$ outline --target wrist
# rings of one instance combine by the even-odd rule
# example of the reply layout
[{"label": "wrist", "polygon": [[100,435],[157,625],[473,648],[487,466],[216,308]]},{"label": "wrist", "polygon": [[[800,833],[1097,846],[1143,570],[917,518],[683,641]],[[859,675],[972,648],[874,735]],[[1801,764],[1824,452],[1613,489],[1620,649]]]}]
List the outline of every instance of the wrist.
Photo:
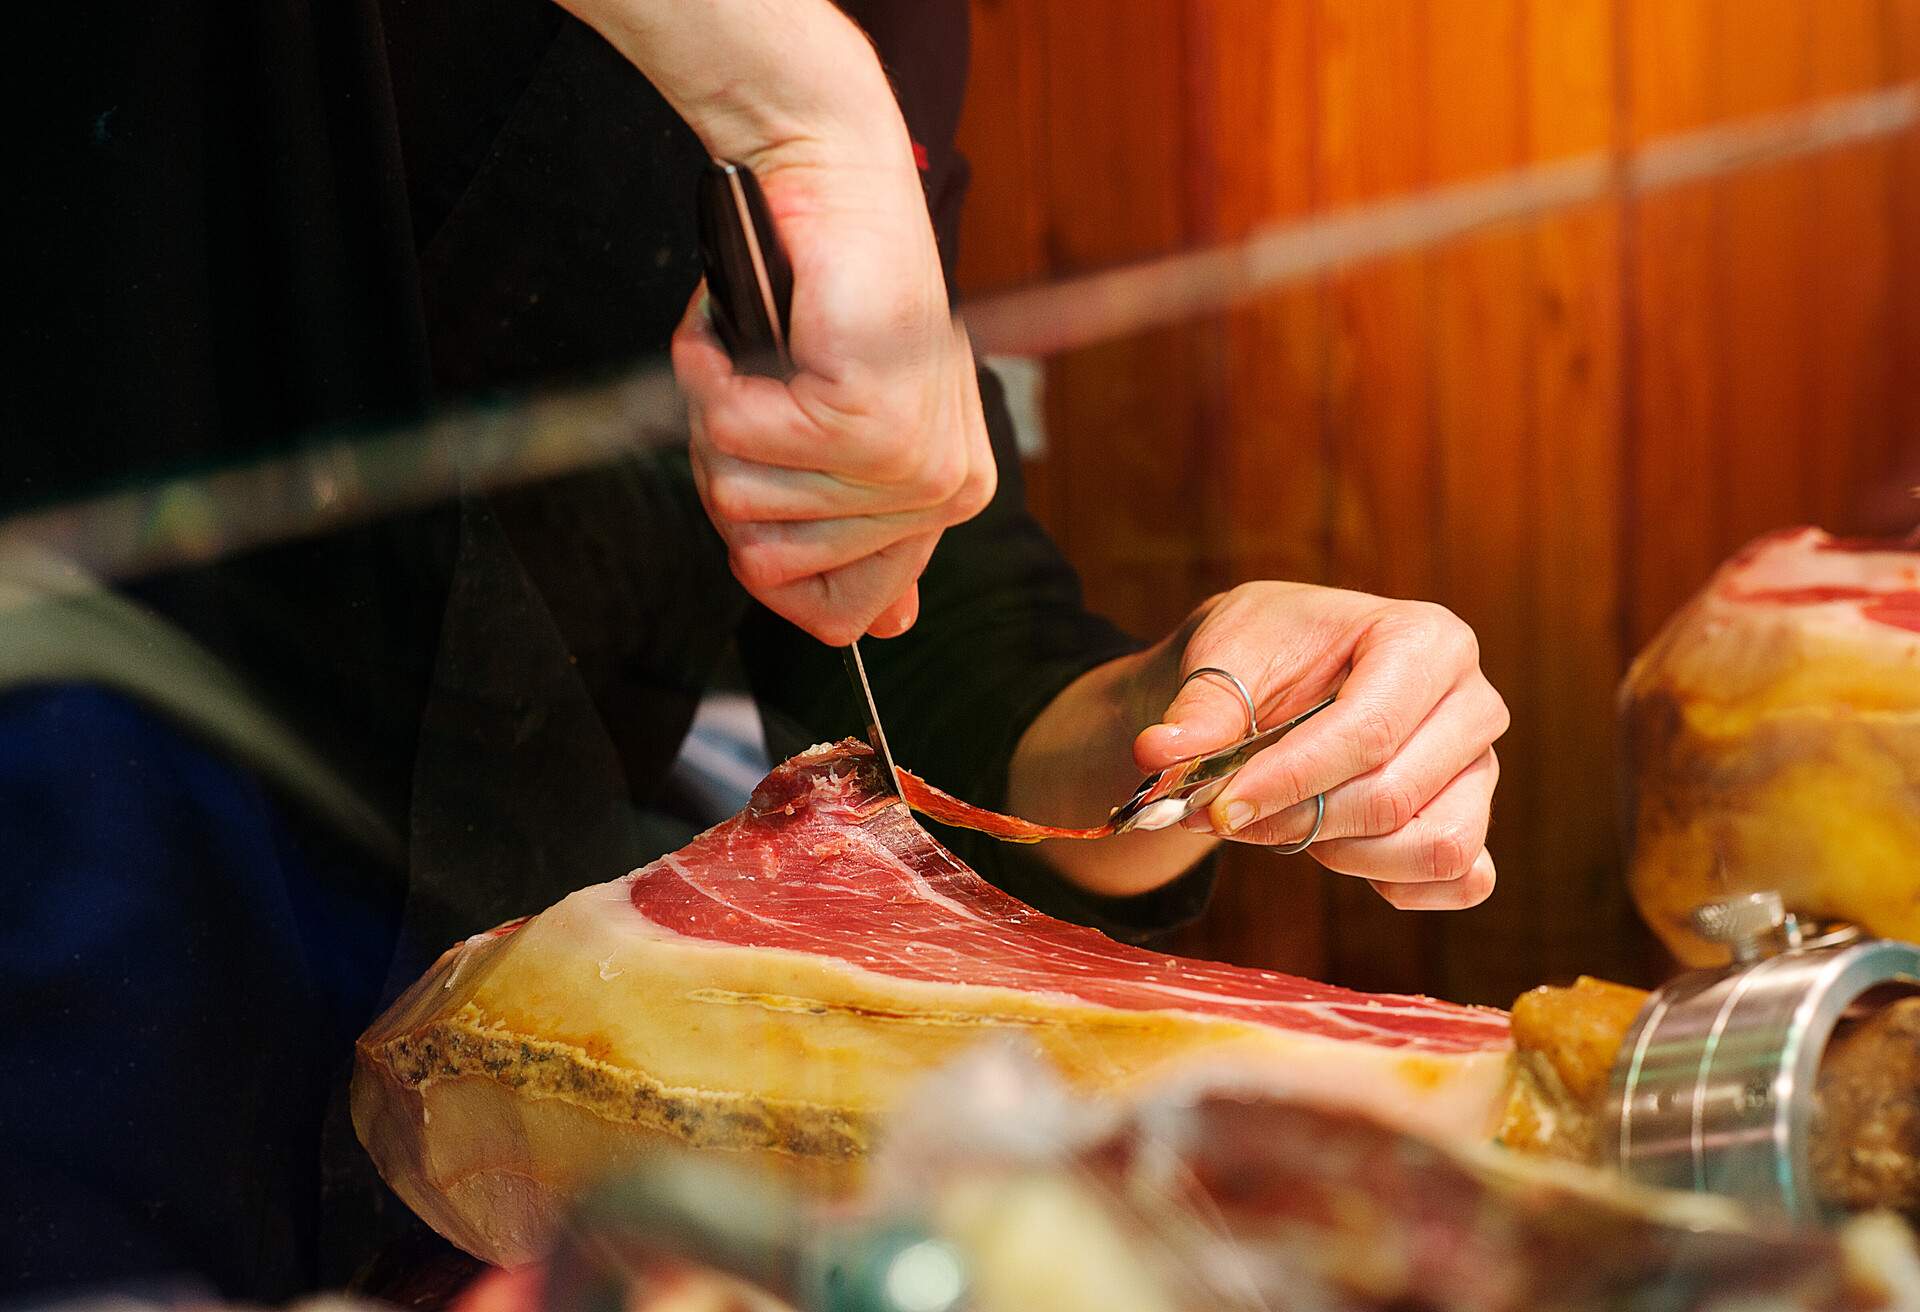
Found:
[{"label": "wrist", "polygon": [[767,164],[770,156],[799,157],[835,166],[902,155],[911,167],[911,149],[892,90],[871,43],[855,23],[827,0],[560,0],[597,30],[640,70],[691,127],[711,154],[755,166]]},{"label": "wrist", "polygon": [[727,75],[687,85],[677,94],[663,89],[711,156],[743,163],[761,174],[796,165],[838,168],[906,163],[911,168],[912,148],[894,94],[873,48],[863,32],[830,5],[830,16],[792,26],[780,40],[756,47],[749,56],[731,65]]}]

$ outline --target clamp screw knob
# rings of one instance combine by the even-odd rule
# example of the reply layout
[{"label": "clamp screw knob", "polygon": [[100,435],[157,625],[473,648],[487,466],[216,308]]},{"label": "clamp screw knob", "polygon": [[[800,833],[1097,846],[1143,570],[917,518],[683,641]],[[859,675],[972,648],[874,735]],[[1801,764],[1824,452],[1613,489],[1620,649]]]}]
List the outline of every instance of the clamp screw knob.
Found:
[{"label": "clamp screw knob", "polygon": [[1703,904],[1694,910],[1691,916],[1695,930],[1707,940],[1729,947],[1736,963],[1748,963],[1768,954],[1768,948],[1778,949],[1781,931],[1789,921],[1781,897],[1777,892],[1765,891],[1734,895]]}]

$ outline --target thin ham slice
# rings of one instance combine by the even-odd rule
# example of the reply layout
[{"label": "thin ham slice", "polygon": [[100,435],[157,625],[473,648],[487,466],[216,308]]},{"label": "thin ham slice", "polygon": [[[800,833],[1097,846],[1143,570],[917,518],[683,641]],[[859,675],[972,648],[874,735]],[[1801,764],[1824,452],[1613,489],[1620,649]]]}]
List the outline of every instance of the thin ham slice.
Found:
[{"label": "thin ham slice", "polygon": [[1731,890],[1776,888],[1802,916],[1853,921],[1878,934],[1920,939],[1920,655],[1920,543],[1835,538],[1815,528],[1798,528],[1764,536],[1731,559],[1634,662],[1621,691],[1629,798],[1630,875],[1636,901],[1652,928],[1682,960],[1704,965],[1725,955],[1693,934],[1688,916],[1694,905]]},{"label": "thin ham slice", "polygon": [[1410,997],[1365,995],[1296,978],[1151,953],[1039,914],[986,883],[922,830],[900,800],[885,792],[866,746],[850,742],[814,749],[772,771],[744,811],[679,851],[612,883],[584,889],[535,918],[458,944],[361,1039],[354,1091],[355,1124],[390,1184],[444,1235],[483,1258],[512,1262],[537,1252],[565,1199],[587,1179],[650,1145],[673,1143],[733,1153],[777,1166],[832,1192],[851,1187],[880,1117],[924,1074],[987,1038],[1016,1042],[1042,1055],[1078,1089],[1095,1094],[1206,1074],[1361,1109],[1434,1134],[1484,1138],[1499,1113],[1509,1044],[1505,1014]]},{"label": "thin ham slice", "polygon": [[953,796],[904,769],[897,769],[903,799],[912,810],[944,824],[977,831],[1003,841],[1027,844],[1053,839],[1089,840],[1107,837],[1113,833],[1112,823],[1080,828],[1048,825],[988,810]]}]

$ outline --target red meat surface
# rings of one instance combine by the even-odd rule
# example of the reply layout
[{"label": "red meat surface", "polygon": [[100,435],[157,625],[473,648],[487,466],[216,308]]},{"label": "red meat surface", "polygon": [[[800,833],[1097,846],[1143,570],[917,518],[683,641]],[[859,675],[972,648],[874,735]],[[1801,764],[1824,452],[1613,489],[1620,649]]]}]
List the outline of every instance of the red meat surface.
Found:
[{"label": "red meat surface", "polygon": [[1509,1035],[1505,1014],[1414,997],[1364,994],[1273,972],[1175,957],[1117,943],[1099,932],[1042,915],[983,880],[916,824],[906,806],[886,791],[868,746],[851,740],[789,760],[765,778],[745,811],[634,875],[629,894],[635,910],[656,926],[680,935],[738,946],[784,950],[832,958],[878,974],[914,981],[971,984],[1069,996],[1092,1004],[1137,1011],[1176,1009],[1375,1045],[1451,1054],[1503,1048]]}]

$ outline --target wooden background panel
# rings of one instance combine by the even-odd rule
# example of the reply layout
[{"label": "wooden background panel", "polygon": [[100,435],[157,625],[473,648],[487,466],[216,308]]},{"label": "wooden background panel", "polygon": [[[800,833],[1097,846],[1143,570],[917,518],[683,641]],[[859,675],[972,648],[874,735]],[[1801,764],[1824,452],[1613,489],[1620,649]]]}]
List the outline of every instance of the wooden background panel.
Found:
[{"label": "wooden background panel", "polygon": [[[1432,596],[1471,624],[1480,639],[1482,668],[1507,699],[1517,728],[1499,747],[1506,769],[1488,845],[1502,870],[1525,869],[1537,817],[1539,738],[1535,670],[1527,658],[1527,637],[1539,608],[1532,589],[1530,508],[1541,492],[1533,480],[1532,348],[1530,316],[1535,291],[1530,233],[1511,227],[1447,244],[1430,253],[1429,350],[1433,368],[1431,437],[1438,465],[1437,588]],[[1526,14],[1519,0],[1466,0],[1434,4],[1428,14],[1429,102],[1449,110],[1429,117],[1432,181],[1444,184],[1511,171],[1527,161]],[[1427,916],[1443,937],[1431,988],[1453,998],[1505,995],[1541,974],[1537,879],[1508,880],[1506,895],[1444,920]]]},{"label": "wooden background panel", "polygon": [[[1814,518],[1823,523],[1845,523],[1887,443],[1893,420],[1891,357],[1881,345],[1890,340],[1894,309],[1890,296],[1893,237],[1888,222],[1892,160],[1886,142],[1872,142],[1819,156],[1810,162],[1807,179],[1816,199],[1809,209],[1799,275],[1809,300],[1806,380],[1810,410],[1805,420],[1816,450],[1808,471]],[[1884,29],[1885,0],[1827,0],[1816,11],[1810,45],[1810,94],[1820,99],[1857,94],[1886,84],[1892,66]]]},{"label": "wooden background panel", "polygon": [[[1892,357],[1888,364],[1895,410],[1885,446],[1868,477],[1874,486],[1872,528],[1880,532],[1896,531],[1919,521],[1910,490],[1920,486],[1920,245],[1911,236],[1920,232],[1920,132],[1909,132],[1890,144],[1891,185],[1889,232],[1898,235],[1892,244],[1889,300],[1895,311],[1891,327]],[[1920,0],[1886,0],[1884,17],[1890,80],[1906,85],[1920,78]]]},{"label": "wooden background panel", "polygon": [[[1525,803],[1534,815],[1527,858],[1534,920],[1526,928],[1539,939],[1541,972],[1564,974],[1569,966],[1607,976],[1633,974],[1641,967],[1640,939],[1613,853],[1618,824],[1613,805],[1615,773],[1607,751],[1570,751],[1570,745],[1593,741],[1612,716],[1612,687],[1621,667],[1621,523],[1624,466],[1623,389],[1624,204],[1613,198],[1549,218],[1533,229],[1532,368],[1532,497],[1528,506],[1533,613],[1523,654],[1533,679],[1531,722],[1519,728],[1532,736],[1535,792]],[[1529,154],[1540,161],[1608,150],[1619,145],[1620,51],[1614,0],[1530,0],[1527,45]]]},{"label": "wooden background panel", "polygon": [[[1623,375],[1625,445],[1628,470],[1622,505],[1627,650],[1641,648],[1718,560],[1723,539],[1715,482],[1714,436],[1721,384],[1716,367],[1714,192],[1710,183],[1693,183],[1634,204],[1626,211],[1625,305],[1628,365]],[[1622,32],[1622,134],[1629,149],[1702,127],[1714,118],[1712,64],[1703,53],[1716,47],[1723,5],[1706,0],[1628,0]]]},{"label": "wooden background panel", "polygon": [[[1202,467],[1203,491],[1191,505],[1191,546],[1204,566],[1197,593],[1202,596],[1246,577],[1320,579],[1327,571],[1322,511],[1329,474],[1319,438],[1323,383],[1324,297],[1312,282],[1244,305],[1189,330],[1208,342],[1199,413],[1201,440],[1186,454]],[[1189,171],[1189,223],[1197,239],[1210,242],[1244,236],[1262,223],[1310,214],[1316,206],[1317,13],[1311,5],[1271,8],[1266,0],[1223,0],[1193,7],[1187,47],[1189,157],[1212,162]],[[1284,970],[1315,971],[1324,961],[1326,917],[1322,884],[1311,862],[1243,848],[1223,857],[1212,917],[1190,948],[1208,955],[1260,959]]]},{"label": "wooden background panel", "polygon": [[[1094,604],[1146,632],[1162,631],[1178,621],[1203,591],[1202,567],[1191,537],[1195,507],[1211,490],[1206,469],[1189,454],[1211,438],[1200,425],[1211,334],[1181,326],[1073,352],[1050,363],[1047,398],[1054,457],[1069,476],[1055,481],[1051,516],[1081,563],[1087,591]],[[1189,25],[1182,7],[1166,4],[1112,6],[1101,0],[1055,0],[1039,6],[1046,52],[1039,109],[1043,136],[1046,245],[1054,273],[1071,273],[1184,248],[1194,239],[1189,213],[1187,107],[1191,84],[1185,56]]]},{"label": "wooden background panel", "polygon": [[[1438,473],[1430,432],[1430,354],[1425,334],[1430,296],[1427,258],[1416,251],[1339,272],[1327,280],[1328,334],[1324,344],[1326,446],[1333,479],[1327,508],[1331,583],[1397,597],[1430,596],[1436,587]],[[1428,185],[1430,142],[1421,110],[1428,97],[1427,27],[1429,4],[1419,0],[1330,0],[1323,6],[1320,91],[1316,104],[1321,188],[1329,209],[1344,210],[1418,191]],[[1362,881],[1321,877],[1326,890],[1328,954],[1321,973],[1371,987],[1402,991],[1419,988],[1432,972],[1438,942],[1426,918],[1398,915]]]},{"label": "wooden background panel", "polygon": [[[1796,438],[1808,425],[1811,288],[1803,274],[1811,214],[1811,161],[1798,160],[1737,173],[1715,184],[1714,302],[1720,406],[1716,415],[1715,481],[1720,497],[1719,522],[1722,533],[1742,540],[1803,517],[1799,504],[1810,488],[1814,451]],[[1718,117],[1735,118],[1776,111],[1804,101],[1811,91],[1811,39],[1815,7],[1802,0],[1724,0],[1717,45]]]},{"label": "wooden background panel", "polygon": [[[1443,601],[1471,620],[1515,715],[1493,836],[1502,886],[1485,909],[1408,916],[1306,862],[1233,853],[1213,913],[1182,942],[1186,950],[1366,984],[1502,1003],[1528,984],[1591,970],[1648,981],[1662,968],[1627,912],[1614,842],[1611,694],[1629,656],[1741,541],[1769,526],[1817,520],[1851,532],[1920,518],[1897,494],[1901,477],[1920,478],[1920,134],[1911,131],[1642,195],[1614,194],[1534,220],[1328,271],[1203,318],[1048,361],[1049,452],[1032,470],[1035,504],[1085,574],[1093,600],[1141,633],[1159,633],[1208,592],[1238,577],[1287,576]],[[978,171],[962,283],[981,290],[1086,271],[1556,160],[1637,151],[1704,128],[1920,80],[1920,0],[1141,0],[976,0],[975,94],[962,135]]]}]

